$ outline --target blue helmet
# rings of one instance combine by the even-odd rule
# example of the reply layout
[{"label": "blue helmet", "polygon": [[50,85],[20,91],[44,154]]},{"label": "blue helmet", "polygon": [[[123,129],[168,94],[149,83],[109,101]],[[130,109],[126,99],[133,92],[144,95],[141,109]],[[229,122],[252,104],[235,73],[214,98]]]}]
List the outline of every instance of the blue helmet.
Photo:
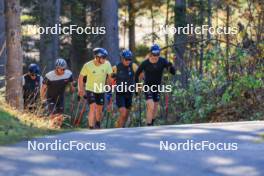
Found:
[{"label": "blue helmet", "polygon": [[129,50],[123,50],[121,53],[121,57],[128,60],[132,60],[133,55],[131,51]]},{"label": "blue helmet", "polygon": [[159,46],[160,45],[155,44],[151,46],[150,51],[151,53],[155,55],[159,55],[161,50]]},{"label": "blue helmet", "polygon": [[34,63],[33,63],[29,65],[28,70],[30,73],[35,74],[40,74],[40,69],[38,65]]},{"label": "blue helmet", "polygon": [[67,67],[67,63],[64,59],[60,58],[58,58],[55,62],[55,67],[57,68],[61,68],[66,69]]},{"label": "blue helmet", "polygon": [[106,58],[108,55],[108,53],[106,49],[102,48],[94,48],[93,51],[94,55],[100,57]]}]

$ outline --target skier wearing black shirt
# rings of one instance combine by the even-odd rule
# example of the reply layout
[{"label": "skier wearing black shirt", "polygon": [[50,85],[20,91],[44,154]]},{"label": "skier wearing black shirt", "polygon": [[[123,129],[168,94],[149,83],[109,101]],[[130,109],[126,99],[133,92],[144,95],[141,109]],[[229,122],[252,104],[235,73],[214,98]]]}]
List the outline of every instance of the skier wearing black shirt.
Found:
[{"label": "skier wearing black shirt", "polygon": [[26,110],[34,111],[37,107],[36,104],[39,98],[39,94],[43,79],[41,75],[40,74],[40,69],[38,65],[33,63],[29,65],[28,69],[28,73],[24,74],[23,77],[22,81],[23,83],[23,90],[24,106]]},{"label": "skier wearing black shirt", "polygon": [[135,82],[138,83],[139,81],[139,76],[143,71],[144,75],[144,85],[146,85],[149,87],[154,87],[154,91],[153,89],[148,91],[149,92],[145,92],[145,96],[147,105],[147,114],[146,112],[147,124],[149,126],[153,126],[157,112],[158,108],[158,103],[160,99],[160,90],[158,90],[158,86],[162,85],[161,84],[164,69],[168,69],[170,73],[174,75],[175,73],[175,69],[172,64],[172,63],[167,61],[164,57],[160,57],[160,53],[161,49],[160,49],[159,45],[155,44],[150,48],[150,53],[148,58],[144,61],[142,62],[137,71],[135,75]]},{"label": "skier wearing black shirt", "polygon": [[[126,83],[127,87],[133,85],[134,85],[134,79],[135,73],[138,67],[135,63],[132,62],[132,58],[133,56],[131,51],[129,50],[123,50],[121,54],[121,62],[115,66],[113,68],[113,75],[116,82],[116,85],[121,85]],[[116,125],[117,128],[125,127],[125,124],[128,118],[130,110],[132,106],[132,102],[133,92],[128,92],[130,91],[124,92],[120,92],[116,91],[116,103],[119,110],[119,116]]]}]

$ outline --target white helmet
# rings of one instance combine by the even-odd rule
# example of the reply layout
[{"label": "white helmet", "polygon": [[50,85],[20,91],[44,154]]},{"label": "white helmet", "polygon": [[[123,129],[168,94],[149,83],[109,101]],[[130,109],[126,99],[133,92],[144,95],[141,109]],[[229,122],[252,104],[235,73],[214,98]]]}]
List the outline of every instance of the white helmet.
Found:
[{"label": "white helmet", "polygon": [[67,63],[64,59],[60,58],[55,61],[55,65],[56,69],[57,67],[65,69],[67,68]]}]

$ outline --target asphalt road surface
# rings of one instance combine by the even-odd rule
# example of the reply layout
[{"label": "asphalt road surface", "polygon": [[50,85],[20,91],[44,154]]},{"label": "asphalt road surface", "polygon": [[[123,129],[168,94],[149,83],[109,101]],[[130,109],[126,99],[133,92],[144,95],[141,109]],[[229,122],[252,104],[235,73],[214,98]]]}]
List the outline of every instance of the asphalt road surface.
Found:
[{"label": "asphalt road surface", "polygon": [[[0,147],[0,175],[4,176],[12,175],[27,176],[33,175],[40,176],[141,176],[192,176],[196,175],[237,176],[264,176],[264,121],[253,121],[251,122],[219,123],[209,124],[181,125],[117,129],[95,130],[85,130],[32,139],[13,145]],[[70,146],[73,150],[67,150]]]}]

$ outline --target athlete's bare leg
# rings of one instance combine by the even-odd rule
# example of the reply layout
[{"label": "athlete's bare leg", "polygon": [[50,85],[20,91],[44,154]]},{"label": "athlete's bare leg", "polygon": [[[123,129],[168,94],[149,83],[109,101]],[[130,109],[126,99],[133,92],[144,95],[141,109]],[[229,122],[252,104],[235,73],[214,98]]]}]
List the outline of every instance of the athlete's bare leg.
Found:
[{"label": "athlete's bare leg", "polygon": [[120,107],[122,108],[119,108],[119,117],[117,121],[116,127],[119,128],[120,128],[124,127],[127,120],[129,114],[129,110],[124,107]]},{"label": "athlete's bare leg", "polygon": [[153,118],[154,112],[154,104],[155,106],[153,99],[148,99],[146,103],[147,103],[147,109],[146,116],[147,120],[146,118],[147,124],[151,124]]},{"label": "athlete's bare leg", "polygon": [[96,107],[96,103],[93,103],[89,105],[88,121],[88,127],[90,128],[94,128],[95,122],[95,117]]}]

